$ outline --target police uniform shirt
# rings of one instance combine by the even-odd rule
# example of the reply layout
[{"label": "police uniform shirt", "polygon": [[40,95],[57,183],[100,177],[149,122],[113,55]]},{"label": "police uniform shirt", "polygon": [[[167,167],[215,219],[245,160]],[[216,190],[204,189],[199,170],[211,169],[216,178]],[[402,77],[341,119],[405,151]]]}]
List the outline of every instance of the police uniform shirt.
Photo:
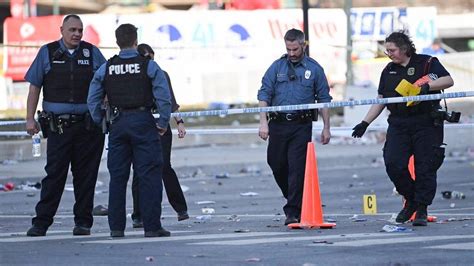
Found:
[{"label": "police uniform shirt", "polygon": [[[51,69],[49,54],[47,45],[43,45],[40,49],[35,59],[28,70],[25,76],[25,80],[38,88],[42,87],[45,76]],[[43,100],[42,106],[45,111],[57,114],[63,114],[67,113],[72,114],[83,114],[88,112],[87,104],[59,103],[50,102]],[[96,71],[102,64],[106,62],[105,58],[99,50],[98,48],[93,45],[91,53],[93,67],[93,71]],[[84,52],[79,50],[79,46],[74,50],[73,54],[70,53],[64,44],[62,38],[59,42],[61,49],[64,50],[66,55],[73,57],[75,53]]]},{"label": "police uniform shirt", "polygon": [[[168,84],[165,78],[164,72],[163,72],[155,61],[149,59],[147,70],[147,76],[151,79],[153,96],[160,115],[158,122],[159,127],[166,128],[169,122],[171,110],[170,92]],[[105,89],[102,83],[104,79],[107,66],[107,63],[103,63],[95,73],[90,85],[87,103],[90,112],[94,121],[99,124],[102,119],[102,103],[105,96]],[[139,55],[136,49],[124,49],[119,52],[119,57],[124,59],[135,57]]]},{"label": "police uniform shirt", "polygon": [[[449,72],[444,68],[436,57],[432,57],[432,59],[429,68],[424,74],[426,61],[430,58],[426,55],[414,54],[410,59],[409,63],[405,67],[399,64],[391,63],[383,70],[381,76],[378,89],[378,94],[383,95],[385,91],[390,90],[394,91],[398,84],[387,84],[386,81],[390,76],[396,76],[398,82],[405,78],[409,83],[413,83],[426,74],[432,73],[438,76],[436,77],[450,76]],[[397,93],[397,96],[402,96]],[[435,93],[440,93],[438,92],[432,92]],[[391,86],[387,88],[386,86]]]},{"label": "police uniform shirt", "polygon": [[273,63],[266,72],[262,80],[262,84],[257,97],[259,101],[265,101],[270,106],[292,105],[299,104],[308,104],[315,103],[315,100],[320,103],[329,102],[333,99],[329,94],[329,86],[323,68],[312,58],[304,56],[302,60],[295,65],[288,60],[286,54]]}]

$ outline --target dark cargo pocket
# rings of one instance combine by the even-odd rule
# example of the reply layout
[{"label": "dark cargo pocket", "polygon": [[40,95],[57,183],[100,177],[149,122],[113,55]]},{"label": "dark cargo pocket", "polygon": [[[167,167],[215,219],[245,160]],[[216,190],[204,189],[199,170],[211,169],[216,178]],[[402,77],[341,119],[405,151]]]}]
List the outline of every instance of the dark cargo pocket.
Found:
[{"label": "dark cargo pocket", "polygon": [[437,147],[433,147],[433,156],[431,160],[431,165],[435,171],[439,169],[441,166],[444,160],[445,156],[445,148],[443,147],[439,147],[439,146]]}]

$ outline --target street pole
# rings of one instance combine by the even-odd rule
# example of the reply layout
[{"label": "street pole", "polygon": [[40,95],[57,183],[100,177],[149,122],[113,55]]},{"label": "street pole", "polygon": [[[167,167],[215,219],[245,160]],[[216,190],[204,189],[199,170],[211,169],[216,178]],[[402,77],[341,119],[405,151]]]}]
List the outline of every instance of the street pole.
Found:
[{"label": "street pole", "polygon": [[302,0],[303,18],[303,31],[305,35],[305,40],[307,45],[306,48],[306,52],[307,56],[310,56],[309,43],[309,36],[308,17],[308,13],[309,5],[308,0]]},{"label": "street pole", "polygon": [[346,74],[346,86],[350,86],[353,85],[354,81],[352,67],[352,33],[351,16],[352,0],[345,0],[344,9],[346,16],[347,33],[346,38],[346,63],[347,67]]},{"label": "street pole", "polygon": [[60,11],[59,13],[59,5],[58,1],[60,0],[54,0],[53,3],[53,15],[59,15]]}]

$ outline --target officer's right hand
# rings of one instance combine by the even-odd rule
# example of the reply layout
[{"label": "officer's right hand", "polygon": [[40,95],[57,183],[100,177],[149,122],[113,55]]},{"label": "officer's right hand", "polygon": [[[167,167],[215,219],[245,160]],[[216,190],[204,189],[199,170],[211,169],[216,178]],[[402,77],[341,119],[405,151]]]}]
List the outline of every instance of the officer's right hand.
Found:
[{"label": "officer's right hand", "polygon": [[156,127],[157,126],[159,133],[160,136],[163,136],[167,130],[166,126],[165,128],[163,128],[159,127],[157,123]]},{"label": "officer's right hand", "polygon": [[33,135],[39,132],[39,127],[37,123],[34,119],[27,119],[26,124],[26,130],[29,135]]},{"label": "officer's right hand", "polygon": [[263,140],[267,140],[267,139],[269,135],[269,131],[268,124],[266,123],[260,123],[259,130],[259,137],[263,139]]},{"label": "officer's right hand", "polygon": [[366,130],[369,125],[370,124],[365,121],[362,121],[362,122],[356,125],[352,130],[353,130],[352,137],[357,138],[359,138],[363,136]]}]

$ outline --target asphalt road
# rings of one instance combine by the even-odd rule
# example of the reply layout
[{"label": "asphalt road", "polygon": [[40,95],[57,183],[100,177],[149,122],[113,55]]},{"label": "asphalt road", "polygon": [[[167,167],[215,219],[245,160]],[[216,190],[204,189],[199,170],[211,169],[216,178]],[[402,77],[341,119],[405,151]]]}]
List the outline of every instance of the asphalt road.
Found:
[{"label": "asphalt road", "polygon": [[[245,145],[216,145],[178,148],[173,151],[173,162],[180,177],[181,185],[187,189],[185,193],[191,219],[177,223],[176,215],[165,198],[163,202],[163,226],[173,234],[168,238],[143,238],[143,231],[131,228],[131,218],[127,219],[126,238],[110,239],[106,216],[96,216],[91,236],[80,237],[72,236],[73,220],[72,212],[73,198],[70,178],[55,220],[45,237],[31,238],[24,236],[30,224],[39,195],[39,190],[16,190],[9,192],[0,192],[0,265],[127,265],[152,264],[165,265],[392,265],[432,264],[451,265],[472,265],[474,257],[474,157],[470,152],[450,154],[439,172],[438,193],[428,213],[437,217],[437,221],[425,227],[414,227],[410,224],[399,225],[408,228],[406,232],[382,232],[384,225],[391,225],[390,218],[401,209],[401,198],[393,194],[393,188],[386,174],[381,158],[381,144],[352,146],[342,145],[316,146],[321,196],[325,220],[337,223],[333,229],[289,230],[283,223],[282,207],[284,201],[265,162],[265,144],[257,142]],[[0,182],[12,181],[18,186],[27,181],[35,183],[43,176],[43,159],[0,165]],[[104,161],[101,168],[95,199],[96,204],[106,204],[108,196],[108,177]],[[373,215],[363,215],[363,195],[376,195],[377,213]],[[446,190],[456,190],[465,193],[465,199],[443,199],[440,192]],[[213,208],[215,213],[203,218],[202,208]],[[132,200],[129,192],[126,211],[131,212]]]}]

